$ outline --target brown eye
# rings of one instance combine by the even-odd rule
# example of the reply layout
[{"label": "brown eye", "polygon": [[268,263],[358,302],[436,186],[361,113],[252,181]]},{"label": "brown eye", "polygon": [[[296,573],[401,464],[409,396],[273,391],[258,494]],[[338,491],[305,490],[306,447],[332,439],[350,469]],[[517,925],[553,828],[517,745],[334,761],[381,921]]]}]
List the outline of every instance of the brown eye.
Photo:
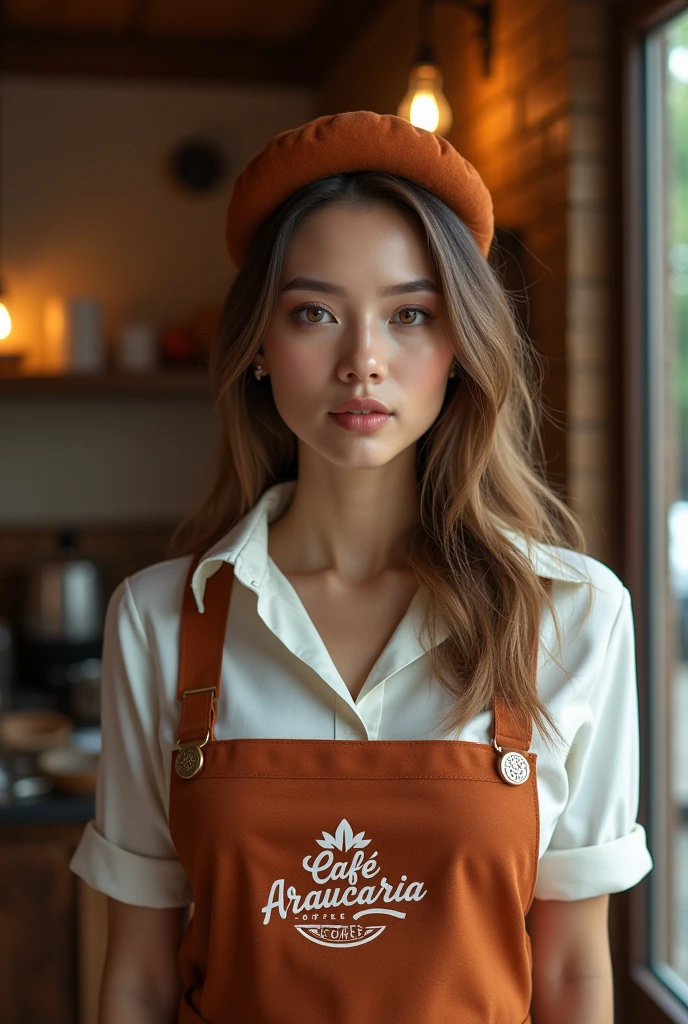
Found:
[{"label": "brown eye", "polygon": [[426,324],[430,320],[435,319],[435,315],[425,308],[418,306],[409,306],[403,308],[394,315],[402,317],[410,315],[413,319],[402,319],[398,322],[403,326],[420,327]]},{"label": "brown eye", "polygon": [[[310,323],[313,325],[323,324],[327,322],[323,319],[323,314],[331,315],[325,307],[321,307],[314,303],[310,305],[302,305],[291,311],[289,315],[299,324]],[[303,319],[302,314],[307,314],[307,319]],[[314,314],[312,318],[310,314]]]},{"label": "brown eye", "polygon": [[403,323],[410,324],[414,323],[416,321],[413,318],[417,316],[418,310],[408,308],[400,311],[400,316],[407,315],[413,319],[407,320],[402,320]]}]

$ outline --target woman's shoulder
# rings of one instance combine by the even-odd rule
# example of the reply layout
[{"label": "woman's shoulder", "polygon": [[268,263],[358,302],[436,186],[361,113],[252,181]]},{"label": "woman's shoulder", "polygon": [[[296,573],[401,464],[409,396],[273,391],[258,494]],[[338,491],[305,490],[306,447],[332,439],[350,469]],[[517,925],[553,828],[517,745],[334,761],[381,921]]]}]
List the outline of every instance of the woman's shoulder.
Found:
[{"label": "woman's shoulder", "polygon": [[607,563],[592,555],[560,546],[540,543],[541,555],[539,573],[553,579],[552,597],[559,622],[563,627],[567,645],[574,645],[579,640],[587,647],[606,648],[613,629],[623,621],[623,629],[633,621],[631,596],[622,579]]},{"label": "woman's shoulder", "polygon": [[[545,543],[544,541],[531,541],[529,555],[531,563],[539,575],[560,583],[577,585],[582,599],[591,589],[595,596],[619,606],[626,586],[618,574],[605,562],[593,555],[559,545]],[[528,552],[528,545],[522,535],[511,533],[511,538],[524,554]],[[561,593],[570,591],[563,588]]]},{"label": "woman's shoulder", "polygon": [[177,617],[181,609],[182,596],[192,556],[188,554],[153,563],[125,577],[112,594],[111,602],[116,603],[128,599],[133,602],[138,616],[145,627],[154,626],[159,622],[169,623],[171,615]]}]

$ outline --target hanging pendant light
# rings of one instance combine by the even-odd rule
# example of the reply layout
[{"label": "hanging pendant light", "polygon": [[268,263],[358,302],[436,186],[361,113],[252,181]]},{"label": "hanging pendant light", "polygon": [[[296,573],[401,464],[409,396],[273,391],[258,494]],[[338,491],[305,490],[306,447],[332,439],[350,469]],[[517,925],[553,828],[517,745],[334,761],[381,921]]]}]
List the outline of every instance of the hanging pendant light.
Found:
[{"label": "hanging pendant light", "polygon": [[[431,43],[432,35],[431,19],[433,0],[421,0],[420,11],[420,43],[415,62],[410,72],[408,88],[397,109],[397,116],[402,117],[414,125],[442,136],[447,134],[453,123],[452,110],[443,91],[443,76],[439,65],[435,59]],[[484,69],[487,76],[490,72],[492,0],[477,2],[473,0],[453,0],[469,10],[479,19],[480,28],[477,34],[484,44]]]},{"label": "hanging pendant light", "polygon": [[421,47],[409,75],[408,89],[397,109],[397,115],[404,118],[414,125],[443,136],[450,130],[453,120],[451,108],[442,90],[443,76],[438,64],[434,60],[430,47],[426,44]]},{"label": "hanging pendant light", "polygon": [[2,347],[4,341],[10,336],[12,329],[12,320],[8,309],[4,301],[4,291],[0,280],[0,347]]},{"label": "hanging pendant light", "polygon": [[[10,336],[12,329],[12,322],[10,314],[5,301],[5,290],[3,286],[1,271],[1,261],[0,264],[0,352],[7,350],[6,339]],[[0,215],[2,208],[2,195],[1,191],[2,179],[2,169],[0,166]],[[0,150],[2,147],[2,124],[0,121]],[[0,262],[2,257],[2,249],[0,244]]]}]

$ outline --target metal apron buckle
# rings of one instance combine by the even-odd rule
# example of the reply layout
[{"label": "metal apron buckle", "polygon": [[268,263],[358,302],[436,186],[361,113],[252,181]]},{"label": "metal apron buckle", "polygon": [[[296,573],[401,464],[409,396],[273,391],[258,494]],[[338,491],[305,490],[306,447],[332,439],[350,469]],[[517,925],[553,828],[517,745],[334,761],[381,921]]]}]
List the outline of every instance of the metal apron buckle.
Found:
[{"label": "metal apron buckle", "polygon": [[530,765],[528,760],[521,752],[514,750],[504,750],[501,746],[497,745],[495,737],[491,742],[495,749],[500,755],[498,766],[500,774],[504,780],[511,785],[520,785],[526,782],[530,774]]},{"label": "metal apron buckle", "polygon": [[184,779],[192,778],[202,768],[204,760],[202,748],[208,742],[210,735],[209,729],[205,739],[199,743],[186,743],[182,744],[178,741],[178,751],[175,761],[175,770],[178,776]]},{"label": "metal apron buckle", "polygon": [[[205,739],[199,742],[185,742],[177,741],[178,752],[175,761],[175,770],[178,776],[184,779],[189,779],[196,775],[202,767],[204,762],[202,747],[208,743],[211,730],[209,726]],[[182,695],[183,699],[192,694],[212,691],[215,700],[216,686],[210,686],[185,690]]]}]

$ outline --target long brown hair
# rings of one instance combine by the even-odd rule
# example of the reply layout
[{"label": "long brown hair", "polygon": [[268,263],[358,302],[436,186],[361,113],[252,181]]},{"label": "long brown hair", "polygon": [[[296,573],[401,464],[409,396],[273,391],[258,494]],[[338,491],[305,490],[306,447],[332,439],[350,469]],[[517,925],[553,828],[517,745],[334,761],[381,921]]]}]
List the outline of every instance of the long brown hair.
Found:
[{"label": "long brown hair", "polygon": [[[296,437],[277,412],[268,380],[254,380],[251,363],[262,342],[276,306],[284,257],[294,231],[303,220],[330,202],[358,207],[387,203],[414,219],[424,233],[441,283],[447,321],[446,331],[460,371],[449,383],[439,417],[417,443],[419,524],[408,536],[408,561],[429,601],[420,640],[428,652],[433,677],[455,698],[444,724],[456,731],[491,704],[494,694],[531,717],[547,742],[561,735],[549,710],[539,697],[531,663],[544,601],[551,610],[560,650],[562,636],[549,590],[527,557],[509,540],[502,528],[520,532],[526,539],[585,552],[585,533],[570,510],[545,481],[539,421],[544,411],[539,396],[543,364],[518,323],[515,295],[506,290],[498,271],[483,257],[464,222],[431,192],[402,177],[387,172],[367,171],[336,174],[306,185],[271,212],[257,231],[244,264],[229,285],[210,355],[210,381],[222,429],[209,494],[180,522],[169,543],[169,558],[207,549],[239,521],[273,483],[298,478]],[[440,622],[450,635],[436,646],[433,638]]]}]

